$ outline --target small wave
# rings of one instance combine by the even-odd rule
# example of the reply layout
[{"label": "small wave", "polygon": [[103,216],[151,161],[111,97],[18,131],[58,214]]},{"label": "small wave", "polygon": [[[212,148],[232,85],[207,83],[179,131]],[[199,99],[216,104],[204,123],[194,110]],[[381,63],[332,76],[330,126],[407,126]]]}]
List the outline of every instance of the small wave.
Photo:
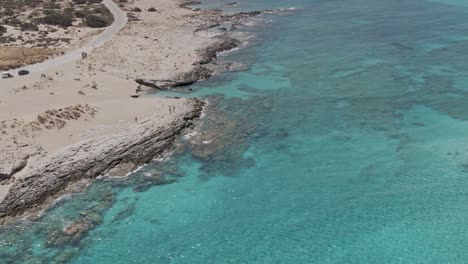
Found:
[{"label": "small wave", "polygon": [[[194,131],[189,133],[188,133],[183,136],[184,139],[187,140],[191,139],[192,138],[198,134],[196,131]],[[203,116],[203,111],[202,114]]]}]

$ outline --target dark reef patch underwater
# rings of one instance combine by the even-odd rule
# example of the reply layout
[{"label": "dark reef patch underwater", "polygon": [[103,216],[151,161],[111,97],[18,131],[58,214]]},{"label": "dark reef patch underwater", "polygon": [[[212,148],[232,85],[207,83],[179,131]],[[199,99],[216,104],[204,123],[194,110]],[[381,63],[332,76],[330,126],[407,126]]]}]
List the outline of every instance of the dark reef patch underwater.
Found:
[{"label": "dark reef patch underwater", "polygon": [[[192,263],[360,263],[466,263],[468,259],[468,85],[468,6],[461,1],[391,0],[294,0],[282,1],[261,0],[254,2],[243,1],[227,10],[276,8],[293,6],[301,10],[292,16],[264,16],[268,24],[245,29],[257,36],[247,48],[225,55],[222,60],[242,62],[249,66],[248,70],[228,73],[192,86],[193,92],[176,95],[209,97],[211,108],[190,139],[182,138],[174,148],[174,158],[146,166],[129,180],[99,181],[86,192],[60,202],[36,223],[3,227],[0,231],[0,263]],[[205,4],[220,8],[217,0]]]}]

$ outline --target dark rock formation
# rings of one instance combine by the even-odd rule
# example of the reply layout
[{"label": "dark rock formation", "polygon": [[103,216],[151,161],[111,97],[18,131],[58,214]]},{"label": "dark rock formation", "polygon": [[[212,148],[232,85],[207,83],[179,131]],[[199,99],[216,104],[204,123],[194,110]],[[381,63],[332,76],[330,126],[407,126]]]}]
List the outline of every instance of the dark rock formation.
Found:
[{"label": "dark rock formation", "polygon": [[62,247],[65,245],[75,245],[79,243],[87,233],[98,225],[102,222],[102,217],[95,214],[91,216],[94,218],[88,217],[88,216],[82,219],[76,221],[68,225],[62,230],[56,230],[50,233],[48,236],[46,244],[49,247]]},{"label": "dark rock formation", "polygon": [[240,4],[238,2],[229,2],[231,3],[227,3],[224,5],[230,7],[237,6]]},{"label": "dark rock formation", "polygon": [[63,190],[71,183],[83,179],[92,179],[105,174],[121,164],[133,164],[132,169],[151,161],[155,157],[161,154],[167,149],[171,147],[177,135],[184,129],[192,126],[192,120],[200,116],[205,102],[195,99],[189,99],[187,105],[189,110],[182,114],[168,127],[162,127],[156,122],[151,122],[151,118],[134,129],[127,130],[113,136],[94,139],[75,145],[51,158],[48,162],[28,175],[16,181],[5,198],[0,204],[0,218],[21,214],[26,210],[42,204],[46,199]]},{"label": "dark rock formation", "polygon": [[199,1],[193,1],[187,0],[189,1],[185,1],[180,4],[179,3],[179,7],[192,9],[191,7],[188,6],[194,5],[198,5],[203,3]]},{"label": "dark rock formation", "polygon": [[[256,96],[250,99],[236,99],[232,98],[226,102],[221,100],[222,97],[210,97],[206,111],[210,113],[197,123],[195,130],[197,133],[188,140],[192,156],[202,162],[201,170],[205,173],[203,177],[208,177],[217,175],[221,172],[225,173],[228,171],[227,175],[235,175],[238,168],[248,167],[254,164],[253,158],[245,158],[244,153],[249,147],[251,141],[255,134],[265,134],[269,125],[259,121],[261,115],[262,117],[271,111],[271,98],[259,96]],[[238,107],[242,104],[242,108]]]},{"label": "dark rock formation", "polygon": [[136,192],[143,192],[147,190],[151,187],[153,186],[170,184],[176,182],[176,179],[166,177],[166,175],[162,173],[152,173],[152,174],[138,178],[135,183],[135,185],[132,189]]},{"label": "dark rock formation", "polygon": [[230,50],[236,47],[240,44],[240,41],[236,39],[230,37],[226,34],[219,37],[219,41],[216,42],[208,47],[198,52],[201,58],[198,62],[199,64],[194,67],[191,71],[181,75],[177,76],[170,80],[159,80],[142,78],[134,80],[139,84],[161,90],[166,90],[177,87],[187,86],[192,84],[200,80],[208,79],[212,76],[213,72],[212,70],[202,65],[207,64],[211,62],[217,58],[218,53]]},{"label": "dark rock formation", "polygon": [[226,34],[222,35],[224,36],[219,37],[220,40],[212,45],[204,49],[199,51],[199,55],[200,55],[202,59],[198,62],[201,64],[205,64],[209,63],[215,59],[217,58],[218,53],[231,50],[237,47],[240,43],[240,41],[231,37],[230,37]]},{"label": "dark rock formation", "polygon": [[237,19],[235,20],[245,19],[261,15],[262,14],[269,12],[271,12],[271,10],[264,10],[262,11],[255,11],[243,12],[237,13],[230,15],[226,15],[231,19]]},{"label": "dark rock formation", "polygon": [[[161,90],[167,90],[172,88],[190,85],[200,80],[206,79],[212,77],[213,71],[202,65],[212,63],[220,52],[228,51],[237,47],[242,43],[237,39],[233,38],[230,31],[236,28],[236,25],[240,25],[247,20],[254,17],[267,13],[274,13],[274,10],[270,10],[243,12],[232,14],[224,14],[221,10],[213,9],[204,9],[201,15],[199,14],[193,15],[196,16],[202,16],[204,21],[194,32],[210,30],[216,28],[220,31],[225,31],[222,35],[216,37],[217,41],[205,48],[198,51],[200,58],[193,70],[187,73],[169,80],[159,80],[148,78],[142,78],[134,80],[139,84]],[[190,5],[199,4],[201,3],[197,1],[186,1],[181,4],[182,7],[186,7]],[[227,5],[234,5],[238,4],[236,1]]]},{"label": "dark rock formation", "polygon": [[137,79],[135,80],[138,84],[143,85],[157,89],[162,90],[166,90],[177,87],[186,86],[190,85],[200,80],[206,79],[212,77],[212,70],[209,69],[203,66],[199,65],[189,72],[182,75],[176,77],[172,80],[163,80],[141,79]]},{"label": "dark rock formation", "polygon": [[11,161],[11,163],[9,165],[0,167],[0,181],[6,180],[10,179],[13,175],[22,170],[27,164],[27,162],[29,158],[29,156],[27,156],[23,158],[23,159]]}]

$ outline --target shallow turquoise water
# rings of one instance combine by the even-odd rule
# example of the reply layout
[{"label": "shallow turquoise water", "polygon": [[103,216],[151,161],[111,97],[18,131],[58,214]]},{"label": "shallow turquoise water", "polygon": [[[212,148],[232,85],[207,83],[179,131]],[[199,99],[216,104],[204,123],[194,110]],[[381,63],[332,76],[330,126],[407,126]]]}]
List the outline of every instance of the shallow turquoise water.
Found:
[{"label": "shallow turquoise water", "polygon": [[[177,169],[177,182],[136,192],[133,185],[99,183],[87,193],[60,204],[33,227],[9,228],[0,239],[0,256],[12,263],[25,263],[25,255],[34,255],[39,263],[58,263],[57,254],[66,250],[75,257],[65,260],[74,263],[383,263],[468,263],[468,105],[466,101],[468,94],[468,9],[454,2],[406,0],[347,0],[285,1],[281,3],[264,0],[240,5],[250,9],[296,6],[300,11],[291,16],[269,16],[270,23],[246,30],[258,36],[248,48],[225,56],[222,60],[237,60],[251,65],[248,71],[228,73],[193,87],[196,96],[224,95],[212,114],[235,120],[234,132],[226,136],[235,143],[224,148],[220,159],[200,160],[187,151],[164,165],[153,164],[137,174],[141,175],[167,166]],[[94,197],[103,193],[113,193],[111,207],[104,210],[103,223],[89,233],[81,243],[49,248],[43,241],[54,228],[62,227],[78,217],[78,212],[94,203]],[[21,243],[12,243],[20,237]]]}]

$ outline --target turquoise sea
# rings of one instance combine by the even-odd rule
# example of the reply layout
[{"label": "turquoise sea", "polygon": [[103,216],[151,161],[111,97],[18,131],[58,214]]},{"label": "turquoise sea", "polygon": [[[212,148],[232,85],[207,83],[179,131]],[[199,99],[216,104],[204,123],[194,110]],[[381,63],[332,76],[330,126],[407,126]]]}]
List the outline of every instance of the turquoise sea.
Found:
[{"label": "turquoise sea", "polygon": [[[240,4],[231,11],[297,7],[293,15],[263,15],[264,23],[243,29],[255,36],[246,48],[222,56],[222,61],[238,61],[250,66],[244,71],[227,73],[194,86],[192,92],[173,93],[169,95],[207,97],[212,103],[202,125],[226,142],[212,158],[202,159],[188,149],[166,162],[152,164],[136,174],[130,183],[98,182],[88,192],[61,201],[36,224],[4,227],[0,231],[0,263],[52,263],[97,264],[144,263],[170,264],[244,263],[275,264],[298,263],[369,264],[373,263],[468,264],[468,3],[461,0],[311,0],[255,1],[239,0]],[[66,225],[81,218],[80,211],[98,207],[94,228],[79,239],[63,242],[54,235]],[[176,183],[158,186],[145,186],[143,175],[155,172],[164,173]],[[223,1],[210,0],[204,4],[211,7],[223,7]]]}]

